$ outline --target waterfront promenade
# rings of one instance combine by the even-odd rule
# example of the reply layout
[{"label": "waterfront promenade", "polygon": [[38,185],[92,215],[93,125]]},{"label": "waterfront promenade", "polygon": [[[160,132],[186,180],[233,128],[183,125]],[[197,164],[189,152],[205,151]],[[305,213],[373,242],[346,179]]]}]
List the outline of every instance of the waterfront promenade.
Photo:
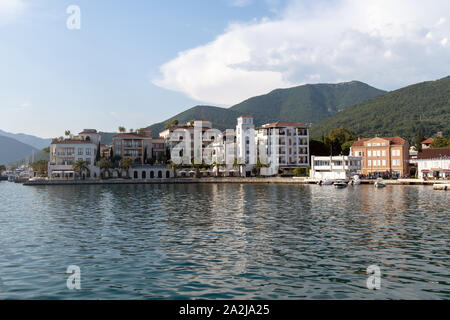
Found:
[{"label": "waterfront promenade", "polygon": [[[106,179],[102,180],[98,179],[86,180],[38,180],[25,182],[24,185],[28,186],[49,185],[96,185],[127,184],[182,184],[205,183],[227,183],[250,184],[315,184],[318,182],[313,179],[297,177],[282,177],[260,178],[252,177],[248,178],[238,177],[210,177],[208,178],[179,178],[157,179]],[[434,181],[428,180],[426,181],[418,179],[399,179],[397,180],[383,180],[384,183],[388,185],[428,185],[432,186],[435,184],[448,184],[449,182],[445,180],[438,180]],[[374,184],[376,180],[361,180],[361,184]]]}]

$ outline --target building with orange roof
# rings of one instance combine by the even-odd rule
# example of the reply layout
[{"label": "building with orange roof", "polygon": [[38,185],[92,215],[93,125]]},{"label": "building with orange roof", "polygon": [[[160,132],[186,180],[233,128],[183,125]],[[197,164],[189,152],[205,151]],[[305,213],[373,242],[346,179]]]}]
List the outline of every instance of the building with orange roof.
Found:
[{"label": "building with orange roof", "polygon": [[376,137],[374,138],[367,138],[361,139],[353,143],[349,156],[362,157],[362,174],[367,175],[374,175],[405,176],[409,174],[409,142],[400,137]]}]

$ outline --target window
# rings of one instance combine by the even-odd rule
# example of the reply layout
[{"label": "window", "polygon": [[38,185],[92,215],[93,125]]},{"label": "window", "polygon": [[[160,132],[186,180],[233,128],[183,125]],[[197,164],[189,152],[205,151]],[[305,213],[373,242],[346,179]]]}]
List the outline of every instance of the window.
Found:
[{"label": "window", "polygon": [[83,148],[78,148],[78,155],[83,155]]},{"label": "window", "polygon": [[385,157],[386,155],[386,150],[382,150],[382,156]]},{"label": "window", "polygon": [[386,160],[382,160],[382,166],[386,166]]},{"label": "window", "polygon": [[91,149],[90,148],[86,148],[86,155],[91,155]]},{"label": "window", "polygon": [[378,149],[377,154],[378,157],[381,156],[381,151],[379,150]]},{"label": "window", "polygon": [[87,165],[91,165],[91,158],[86,158],[86,161]]},{"label": "window", "polygon": [[368,160],[368,166],[371,166],[372,165],[372,161],[370,160]]},{"label": "window", "polygon": [[368,154],[368,156],[371,157],[372,155],[372,153],[369,149]]},{"label": "window", "polygon": [[368,143],[368,146],[371,147],[371,143]]}]

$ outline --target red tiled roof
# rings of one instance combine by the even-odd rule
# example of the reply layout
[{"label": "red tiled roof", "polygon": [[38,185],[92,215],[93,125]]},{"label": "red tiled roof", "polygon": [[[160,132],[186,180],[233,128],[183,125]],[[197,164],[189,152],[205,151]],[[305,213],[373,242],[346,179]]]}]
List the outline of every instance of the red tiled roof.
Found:
[{"label": "red tiled roof", "polygon": [[429,139],[423,141],[422,144],[431,144],[435,141],[434,140],[433,138],[429,138]]},{"label": "red tiled roof", "polygon": [[363,138],[359,140],[354,142],[352,146],[352,147],[363,146],[364,146],[364,142],[369,141],[367,140],[371,140],[368,138]]},{"label": "red tiled roof", "polygon": [[254,118],[252,116],[248,115],[243,115],[238,118]]},{"label": "red tiled roof", "polygon": [[262,128],[272,128],[289,127],[306,128],[306,126],[302,124],[295,122],[288,122],[278,121],[278,122],[267,124],[262,126]]},{"label": "red tiled roof", "polygon": [[[406,143],[407,141],[404,139],[400,137],[378,137],[381,139],[387,140],[391,142],[392,145],[402,145]],[[364,146],[364,143],[375,138],[363,138],[353,143],[352,147]]]},{"label": "red tiled roof", "polygon": [[418,153],[417,159],[431,159],[446,158],[450,158],[450,148],[437,148],[433,149],[425,149],[421,151],[423,152]]}]

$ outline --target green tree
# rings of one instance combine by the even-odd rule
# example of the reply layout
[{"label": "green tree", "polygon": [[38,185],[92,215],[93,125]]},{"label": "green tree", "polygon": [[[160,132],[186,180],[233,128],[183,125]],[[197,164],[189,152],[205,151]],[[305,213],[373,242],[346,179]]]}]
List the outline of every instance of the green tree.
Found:
[{"label": "green tree", "polygon": [[40,160],[38,161],[30,164],[30,165],[33,170],[36,171],[38,176],[41,177],[45,176],[47,175],[48,167],[48,161],[46,160]]},{"label": "green tree", "polygon": [[95,162],[96,164],[99,160],[100,162],[101,156],[101,151],[100,153],[101,147],[100,141],[98,144],[96,155]]},{"label": "green tree", "polygon": [[110,171],[110,170],[113,166],[113,165],[110,160],[109,160],[106,158],[102,158],[97,164],[97,165],[101,170],[101,176],[104,177],[104,173],[107,172],[108,172],[108,176],[111,176]]},{"label": "green tree", "polygon": [[414,145],[417,151],[420,152],[422,151],[422,143],[425,139],[425,136],[422,130],[419,130],[419,131],[416,136],[415,140],[415,144]]},{"label": "green tree", "polygon": [[173,126],[175,126],[179,124],[179,121],[175,119],[175,120],[168,121],[165,125],[165,129],[167,129]]},{"label": "green tree", "polygon": [[126,132],[126,128],[123,126],[119,126],[118,129],[120,133],[125,133]]},{"label": "green tree", "polygon": [[71,133],[70,130],[65,130],[65,136],[68,137],[72,134]]},{"label": "green tree", "polygon": [[0,165],[0,174],[5,171],[6,171],[6,169],[5,165]]},{"label": "green tree", "polygon": [[78,160],[72,165],[72,169],[81,177],[84,172],[89,172],[89,169],[86,161],[82,160]]},{"label": "green tree", "polygon": [[50,147],[45,147],[47,148],[42,149],[43,152],[47,154],[51,153],[50,152]]},{"label": "green tree", "polygon": [[129,170],[133,164],[133,160],[127,156],[120,161],[120,169],[125,170],[126,173],[126,177],[129,178]]},{"label": "green tree", "polygon": [[433,142],[430,146],[430,148],[450,148],[450,136],[448,137],[435,137]]}]

